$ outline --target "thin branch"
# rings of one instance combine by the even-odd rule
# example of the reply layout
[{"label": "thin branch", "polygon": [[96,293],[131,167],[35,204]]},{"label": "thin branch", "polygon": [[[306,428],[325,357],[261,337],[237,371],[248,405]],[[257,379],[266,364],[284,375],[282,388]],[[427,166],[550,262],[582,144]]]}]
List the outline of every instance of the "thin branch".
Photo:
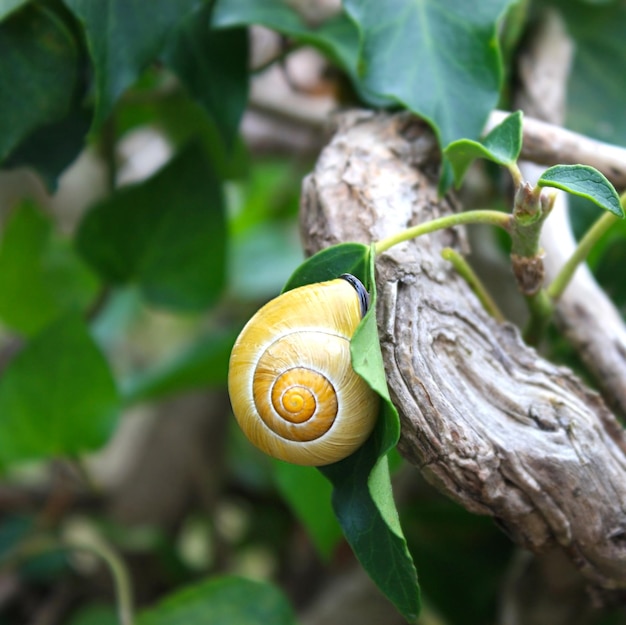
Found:
[{"label": "thin branch", "polygon": [[[622,414],[626,413],[626,327],[617,309],[596,282],[585,263],[578,264],[566,288],[559,296],[556,308],[556,320],[562,331],[574,347],[603,392],[605,400]],[[567,78],[569,67],[570,44],[561,21],[555,13],[548,13],[529,50],[523,67],[520,99],[529,112],[544,116],[557,124],[562,121]],[[534,125],[538,132],[548,129],[545,143],[555,149],[554,155],[562,162],[576,161],[597,167],[617,186],[624,186],[626,167],[626,150],[601,143],[542,122],[530,123],[527,117],[524,127],[524,136],[526,141],[527,129]],[[547,281],[553,280],[572,263],[572,257],[577,254],[577,245],[570,227],[567,208],[567,194],[560,192],[551,215],[544,225],[541,242],[545,252],[545,268]],[[542,174],[542,168],[529,162],[519,164],[527,180],[533,182]],[[525,156],[539,161],[540,153],[530,153]],[[601,223],[601,229],[613,219],[607,217]]]},{"label": "thin branch", "polygon": [[[420,469],[431,483],[473,512],[492,515],[517,543],[534,552],[560,546],[590,583],[612,597],[626,590],[626,553],[623,548],[624,506],[626,499],[626,443],[624,434],[602,400],[570,372],[545,360],[522,342],[517,331],[509,324],[498,324],[488,315],[466,282],[440,257],[443,248],[464,249],[463,228],[449,228],[391,248],[377,258],[377,320],[390,395],[399,412],[402,424],[400,452]],[[436,169],[429,160],[434,140],[420,121],[408,115],[383,115],[356,111],[342,117],[335,137],[322,153],[314,172],[305,180],[301,205],[302,233],[308,254],[338,242],[383,240],[403,229],[459,211],[452,197],[438,198]]]}]

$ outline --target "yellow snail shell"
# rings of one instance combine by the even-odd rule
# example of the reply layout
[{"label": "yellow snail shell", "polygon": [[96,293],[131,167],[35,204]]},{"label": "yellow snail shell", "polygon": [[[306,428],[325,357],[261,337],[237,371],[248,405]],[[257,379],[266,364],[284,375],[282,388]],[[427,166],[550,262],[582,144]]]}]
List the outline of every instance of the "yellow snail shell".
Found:
[{"label": "yellow snail shell", "polygon": [[353,275],[345,274],[339,279],[304,286],[284,293],[261,308],[245,326],[234,345],[230,360],[228,383],[233,412],[241,428],[252,443],[271,456],[297,464],[319,466],[336,462],[348,456],[364,443],[374,427],[379,407],[378,397],[351,366],[350,340],[367,309],[368,295],[364,287]]}]

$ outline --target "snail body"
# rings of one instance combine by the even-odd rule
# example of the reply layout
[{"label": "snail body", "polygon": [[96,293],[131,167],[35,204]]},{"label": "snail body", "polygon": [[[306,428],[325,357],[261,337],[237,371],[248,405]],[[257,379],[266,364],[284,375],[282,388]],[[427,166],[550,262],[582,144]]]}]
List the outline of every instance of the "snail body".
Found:
[{"label": "snail body", "polygon": [[319,466],[336,462],[348,456],[364,443],[374,427],[378,411],[378,397],[351,366],[350,340],[367,309],[368,296],[364,286],[353,276],[347,274],[340,278],[297,288],[284,293],[261,308],[245,326],[234,345],[230,359],[228,385],[234,415],[243,431],[252,443],[271,456],[297,464]]}]

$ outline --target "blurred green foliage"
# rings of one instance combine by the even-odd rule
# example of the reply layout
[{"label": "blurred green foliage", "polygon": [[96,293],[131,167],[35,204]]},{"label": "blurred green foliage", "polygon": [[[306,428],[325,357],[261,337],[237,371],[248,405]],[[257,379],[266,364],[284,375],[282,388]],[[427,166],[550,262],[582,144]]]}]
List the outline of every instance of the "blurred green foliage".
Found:
[{"label": "blurred green foliage", "polygon": [[[109,442],[121,420],[133,418],[129,408],[159,403],[199,388],[224,392],[228,357],[234,337],[254,309],[279,292],[303,258],[296,231],[300,184],[314,159],[251,153],[241,136],[241,120],[248,102],[250,78],[248,25],[262,24],[286,38],[285,53],[310,45],[323,54],[341,76],[342,104],[407,109],[427,118],[444,146],[455,139],[476,140],[491,108],[509,92],[501,77],[511,76],[517,43],[542,3],[519,2],[513,19],[505,16],[510,0],[469,4],[464,0],[395,0],[385,3],[346,0],[342,12],[320,24],[308,21],[287,0],[161,0],[141,3],[122,0],[3,0],[0,7],[0,164],[5,171],[27,165],[52,195],[69,167],[85,150],[100,159],[108,188],[76,215],[23,196],[0,210],[0,464],[8,484],[34,482],[51,493],[21,514],[3,514],[0,523],[1,574],[14,572],[13,558],[24,547],[16,575],[33,588],[28,600],[39,600],[57,579],[74,585],[84,572],[63,553],[28,555],[28,544],[41,533],[61,536],[72,513],[67,485],[59,485],[58,472],[67,463],[82,472],[84,456]],[[245,569],[248,555],[266,568],[261,576],[280,582],[295,603],[306,603],[296,584],[314,570],[339,571],[347,557],[329,501],[330,486],[320,475],[274,464],[254,450],[231,425],[224,447],[224,495],[213,516],[172,531],[136,531],[115,525],[102,505],[83,509],[110,544],[143,565],[141,578],[158,577],[140,601],[145,606],[138,623],[294,623],[293,609],[274,585],[223,574]],[[489,519],[473,516],[427,490],[400,505],[402,524],[419,572],[425,601],[450,624],[495,622],[503,580],[514,549]],[[572,128],[615,143],[626,143],[624,108],[626,88],[620,72],[626,52],[626,13],[622,2],[550,1],[560,11],[577,46],[570,83],[568,123]],[[161,137],[168,149],[160,168],[132,185],[120,185],[120,145],[144,129]],[[589,264],[622,311],[626,311],[626,287],[621,275],[626,227],[622,222],[608,233],[592,253]],[[71,625],[107,625],[118,621],[110,596],[86,598],[64,621]],[[579,201],[572,212],[578,236],[595,220],[599,209]],[[10,602],[0,624],[20,621],[27,608]],[[187,558],[182,538],[200,546],[205,564]],[[596,624],[625,623],[621,614],[597,615]],[[502,66],[498,32],[506,39],[506,67]],[[220,538],[235,555],[229,560],[216,548]],[[300,556],[311,568],[304,572],[292,563]],[[561,337],[550,338],[552,352],[559,353]]]}]

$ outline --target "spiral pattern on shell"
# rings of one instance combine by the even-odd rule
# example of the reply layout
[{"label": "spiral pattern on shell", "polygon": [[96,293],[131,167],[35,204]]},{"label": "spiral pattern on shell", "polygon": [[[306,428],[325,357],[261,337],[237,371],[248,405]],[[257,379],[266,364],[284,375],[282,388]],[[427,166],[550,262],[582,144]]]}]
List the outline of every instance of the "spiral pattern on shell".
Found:
[{"label": "spiral pattern on shell", "polygon": [[251,442],[271,456],[299,464],[320,466],[340,460],[354,452],[366,439],[373,429],[378,411],[378,398],[363,379],[355,373],[351,365],[350,340],[362,317],[365,290],[359,291],[353,282],[338,279],[293,289],[274,299],[257,312],[243,329],[233,348],[229,371],[229,391],[234,413],[242,429]]}]

